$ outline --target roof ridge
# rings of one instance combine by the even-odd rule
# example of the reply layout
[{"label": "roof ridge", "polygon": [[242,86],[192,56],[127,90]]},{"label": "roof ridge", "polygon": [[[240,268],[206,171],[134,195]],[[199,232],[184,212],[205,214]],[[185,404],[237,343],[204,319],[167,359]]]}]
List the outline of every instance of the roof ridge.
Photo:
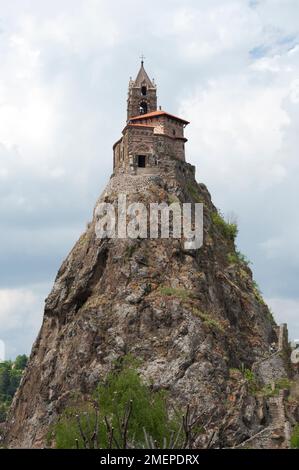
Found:
[{"label": "roof ridge", "polygon": [[130,118],[129,121],[135,121],[141,119],[149,118],[150,117],[162,115],[166,115],[174,119],[184,122],[184,123],[189,124],[189,121],[186,120],[174,115],[162,110],[157,110],[152,112],[144,114],[143,114],[136,116]]}]

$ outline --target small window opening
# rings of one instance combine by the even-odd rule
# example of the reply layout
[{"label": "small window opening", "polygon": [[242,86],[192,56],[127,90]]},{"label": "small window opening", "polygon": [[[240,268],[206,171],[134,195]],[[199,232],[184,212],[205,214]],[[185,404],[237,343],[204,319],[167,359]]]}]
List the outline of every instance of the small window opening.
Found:
[{"label": "small window opening", "polygon": [[148,109],[147,104],[146,102],[141,102],[140,105],[140,114],[146,114]]},{"label": "small window opening", "polygon": [[146,86],[142,86],[141,89],[141,94],[144,96],[148,95],[147,94],[147,87]]},{"label": "small window opening", "polygon": [[174,129],[171,131],[173,132],[173,136],[177,135],[176,134],[176,130]]},{"label": "small window opening", "polygon": [[145,168],[146,164],[146,157],[143,155],[138,155],[138,167],[143,168]]}]

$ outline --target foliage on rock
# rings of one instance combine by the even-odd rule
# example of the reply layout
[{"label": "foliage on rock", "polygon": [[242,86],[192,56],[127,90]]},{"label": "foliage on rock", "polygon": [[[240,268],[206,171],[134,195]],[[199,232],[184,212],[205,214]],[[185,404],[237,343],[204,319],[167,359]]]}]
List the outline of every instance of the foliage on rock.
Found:
[{"label": "foliage on rock", "polygon": [[13,398],[16,391],[19,385],[25,368],[27,364],[28,359],[26,355],[20,355],[13,361],[5,361],[0,364],[0,423],[5,421],[8,410]]}]

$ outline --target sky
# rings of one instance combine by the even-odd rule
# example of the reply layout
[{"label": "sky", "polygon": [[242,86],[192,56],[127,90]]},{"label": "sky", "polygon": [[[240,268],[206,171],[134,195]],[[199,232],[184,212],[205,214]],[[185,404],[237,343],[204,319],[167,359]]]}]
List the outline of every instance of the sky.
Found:
[{"label": "sky", "polygon": [[171,113],[180,115],[191,122],[186,131],[189,141],[186,147],[187,160],[197,166],[197,180],[208,186],[215,204],[226,217],[237,217],[239,227],[238,248],[251,260],[254,276],[277,321],[288,323],[291,339],[299,338],[299,294],[297,286],[299,275],[299,218],[297,206],[299,199],[298,161],[299,133],[299,0],[170,0],[145,2],[141,0],[51,0],[0,0],[0,343],[5,342],[7,358],[29,352],[42,322],[44,300],[49,293],[59,267],[90,220],[95,202],[107,183],[112,171],[112,145],[119,138],[126,119],[126,100],[129,77],[138,73],[141,52],[145,55],[145,67],[150,77],[154,77],[158,86],[158,104]]}]

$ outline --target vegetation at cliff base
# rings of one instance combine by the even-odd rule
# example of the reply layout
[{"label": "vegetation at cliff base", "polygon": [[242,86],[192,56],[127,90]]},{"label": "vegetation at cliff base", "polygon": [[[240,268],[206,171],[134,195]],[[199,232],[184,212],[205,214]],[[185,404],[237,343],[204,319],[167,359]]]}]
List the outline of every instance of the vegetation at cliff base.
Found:
[{"label": "vegetation at cliff base", "polygon": [[0,364],[0,423],[5,421],[7,412],[10,405],[12,401],[14,395],[19,385],[24,370],[27,364],[28,359],[26,355],[19,355],[15,361],[5,361]]},{"label": "vegetation at cliff base", "polygon": [[292,433],[291,440],[291,448],[295,449],[299,449],[299,424],[297,424],[294,429]]},{"label": "vegetation at cliff base", "polygon": [[167,409],[167,394],[163,391],[154,392],[151,387],[145,384],[132,364],[126,361],[121,369],[117,369],[109,374],[105,382],[99,385],[93,397],[93,401],[68,408],[56,424],[49,436],[50,441],[54,439],[56,448],[139,448],[148,447],[149,441],[156,442],[158,447],[171,440],[171,436],[176,436],[178,448],[182,444],[184,436],[180,430],[182,414],[176,413],[169,417]]},{"label": "vegetation at cliff base", "polygon": [[278,396],[280,391],[283,390],[290,390],[293,384],[293,382],[288,378],[281,378],[275,382],[264,386],[261,391],[262,395],[268,398],[274,396]]}]

